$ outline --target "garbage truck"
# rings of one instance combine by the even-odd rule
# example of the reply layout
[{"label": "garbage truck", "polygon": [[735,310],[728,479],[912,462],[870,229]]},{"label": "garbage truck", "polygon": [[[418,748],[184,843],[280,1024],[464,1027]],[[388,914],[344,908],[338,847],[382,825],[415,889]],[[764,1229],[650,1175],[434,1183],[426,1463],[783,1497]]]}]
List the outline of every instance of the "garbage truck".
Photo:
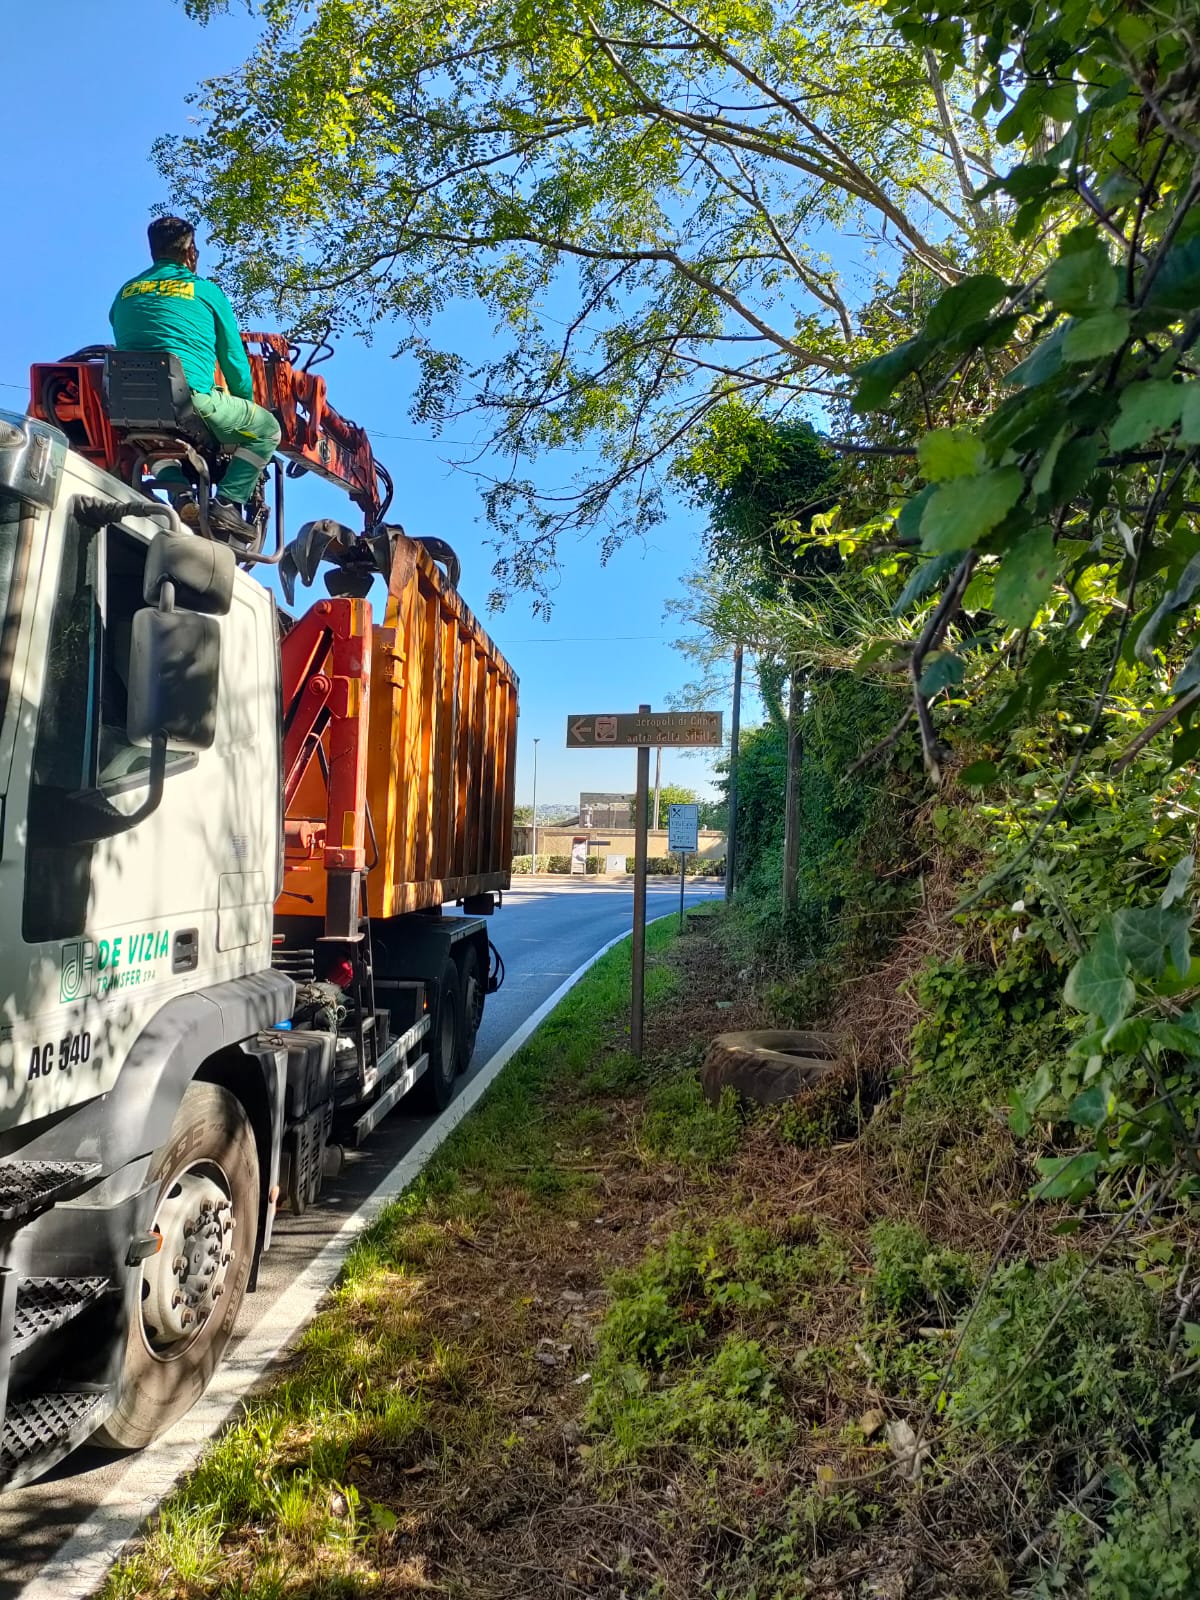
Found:
[{"label": "garbage truck", "polygon": [[[278,335],[246,335],[257,400],[278,416],[282,436],[269,487],[247,511],[247,539],[187,530],[151,475],[162,460],[180,465],[203,512],[225,461],[191,406],[174,356],[94,347],[33,367],[27,413],[0,412],[0,1425],[0,1483],[10,1487],[36,1477],[87,1437],[116,1448],[144,1447],[196,1402],[219,1363],[282,1206],[301,1213],[336,1173],[341,1153],[400,1105],[443,1109],[470,1059],[486,1000],[504,971],[488,923],[509,881],[518,679],[458,593],[458,558],[442,540],[412,538],[388,518],[392,486],[364,431],[330,407],[321,375]],[[285,480],[307,471],[343,487],[362,515],[362,527],[318,520],[286,539]],[[325,594],[297,609],[294,586],[322,574]],[[283,593],[258,580],[276,568]]]}]

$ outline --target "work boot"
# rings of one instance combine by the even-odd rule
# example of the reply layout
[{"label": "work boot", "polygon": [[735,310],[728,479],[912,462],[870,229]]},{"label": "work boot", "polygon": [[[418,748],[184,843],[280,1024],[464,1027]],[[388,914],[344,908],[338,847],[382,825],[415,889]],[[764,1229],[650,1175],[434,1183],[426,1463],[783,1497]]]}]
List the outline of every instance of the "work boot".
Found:
[{"label": "work boot", "polygon": [[[231,504],[215,497],[209,499],[207,520],[210,533],[245,544],[254,544],[258,537],[256,529],[243,519]],[[179,505],[178,512],[183,523],[197,533],[202,532],[199,503],[193,498],[189,498]]]}]

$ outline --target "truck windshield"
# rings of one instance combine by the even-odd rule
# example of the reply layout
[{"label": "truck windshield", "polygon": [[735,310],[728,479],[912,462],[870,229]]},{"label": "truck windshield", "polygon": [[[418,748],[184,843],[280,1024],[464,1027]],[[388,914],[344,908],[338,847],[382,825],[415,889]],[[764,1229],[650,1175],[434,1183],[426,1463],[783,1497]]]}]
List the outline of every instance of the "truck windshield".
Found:
[{"label": "truck windshield", "polygon": [[14,659],[32,520],[36,513],[30,505],[8,491],[0,488],[0,722],[6,713]]}]

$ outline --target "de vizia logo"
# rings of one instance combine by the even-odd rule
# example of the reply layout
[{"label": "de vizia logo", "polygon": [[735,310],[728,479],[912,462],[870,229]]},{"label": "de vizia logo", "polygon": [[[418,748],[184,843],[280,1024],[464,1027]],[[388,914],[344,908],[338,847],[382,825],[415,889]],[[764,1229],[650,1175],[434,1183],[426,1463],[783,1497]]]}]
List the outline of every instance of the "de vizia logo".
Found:
[{"label": "de vizia logo", "polygon": [[70,1002],[91,997],[96,994],[97,951],[95,942],[88,938],[64,944],[61,955],[60,982],[60,1001]]}]

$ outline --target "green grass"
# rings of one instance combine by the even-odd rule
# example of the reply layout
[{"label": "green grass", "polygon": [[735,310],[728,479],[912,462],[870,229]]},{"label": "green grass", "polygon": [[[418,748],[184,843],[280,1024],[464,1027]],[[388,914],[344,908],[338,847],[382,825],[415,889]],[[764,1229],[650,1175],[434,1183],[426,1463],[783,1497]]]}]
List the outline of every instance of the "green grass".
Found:
[{"label": "green grass", "polygon": [[[128,1600],[147,1595],[217,1595],[222,1600],[269,1600],[301,1593],[309,1600],[345,1600],[377,1591],[366,1546],[377,1518],[393,1516],[386,1508],[363,1505],[347,1478],[364,1462],[403,1472],[408,1462],[447,1450],[431,1419],[435,1400],[456,1407],[464,1447],[482,1453],[493,1416],[486,1396],[475,1397],[471,1348],[439,1336],[427,1325],[422,1287],[452,1245],[446,1223],[467,1233],[503,1189],[522,1191],[534,1206],[552,1201],[559,1217],[571,1214],[571,1194],[590,1180],[563,1163],[563,1152],[605,1126],[604,1109],[578,1100],[582,1085],[599,1063],[620,1062],[628,1074],[629,941],[602,957],[517,1054],[412,1185],[356,1242],[325,1308],[301,1337],[290,1370],[208,1449],[195,1471],[167,1502],[139,1550],[113,1569],[101,1600]],[[661,956],[675,938],[674,919],[664,919],[647,928],[647,1009],[668,998],[679,980]],[[228,1571],[221,1541],[235,1535],[245,1542],[236,1571]]]},{"label": "green grass", "polygon": [[727,1452],[778,1454],[795,1434],[795,1423],[785,1408],[773,1335],[803,1306],[806,1285],[839,1283],[849,1265],[842,1246],[804,1215],[768,1228],[725,1215],[706,1229],[688,1226],[673,1231],[660,1250],[651,1251],[637,1268],[614,1275],[611,1302],[600,1330],[587,1419],[603,1468],[619,1468],[684,1448],[700,1464]]}]

